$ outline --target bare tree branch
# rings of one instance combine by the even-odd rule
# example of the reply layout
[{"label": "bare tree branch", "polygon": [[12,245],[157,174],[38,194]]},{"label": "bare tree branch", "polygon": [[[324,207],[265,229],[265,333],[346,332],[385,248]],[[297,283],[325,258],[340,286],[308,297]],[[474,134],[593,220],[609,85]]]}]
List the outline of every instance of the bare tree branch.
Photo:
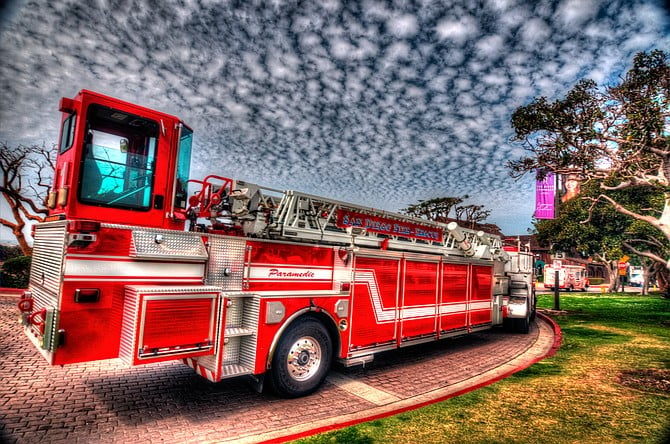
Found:
[{"label": "bare tree branch", "polygon": [[667,260],[660,256],[651,252],[639,250],[626,241],[621,244],[637,255],[649,258],[656,262],[664,264],[669,264],[668,260]]},{"label": "bare tree branch", "polygon": [[35,145],[29,146],[20,145],[16,147],[10,147],[5,143],[0,143],[0,191],[9,207],[13,220],[6,217],[0,219],[0,225],[11,230],[24,254],[30,254],[31,249],[25,228],[29,222],[40,222],[49,214],[46,204],[49,185],[53,176],[55,147],[49,149]]}]

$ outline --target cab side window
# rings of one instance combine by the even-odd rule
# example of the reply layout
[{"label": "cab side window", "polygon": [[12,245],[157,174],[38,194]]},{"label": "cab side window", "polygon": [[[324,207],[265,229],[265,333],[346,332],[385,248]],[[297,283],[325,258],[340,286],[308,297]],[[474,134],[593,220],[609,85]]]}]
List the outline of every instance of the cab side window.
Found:
[{"label": "cab side window", "polygon": [[76,120],[76,114],[72,113],[64,121],[61,130],[61,138],[60,142],[59,151],[61,154],[65,152],[71,148],[73,143],[75,126]]}]

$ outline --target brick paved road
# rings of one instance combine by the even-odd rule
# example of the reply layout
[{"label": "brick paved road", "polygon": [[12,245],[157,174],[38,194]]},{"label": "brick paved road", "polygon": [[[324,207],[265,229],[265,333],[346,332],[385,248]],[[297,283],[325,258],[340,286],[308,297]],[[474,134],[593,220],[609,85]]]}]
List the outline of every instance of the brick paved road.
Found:
[{"label": "brick paved road", "polygon": [[545,348],[553,339],[553,332],[543,323],[534,325],[529,336],[493,331],[382,354],[364,368],[335,368],[320,391],[313,395],[297,400],[285,400],[266,393],[258,395],[244,379],[229,380],[216,384],[199,377],[181,363],[169,363],[127,368],[117,360],[50,368],[23,334],[17,322],[16,296],[0,296],[0,442],[18,443],[57,442],[105,443],[110,442],[211,442],[234,441],[252,442],[289,435],[320,426],[353,420],[415,403],[424,402],[432,396],[443,396],[446,390],[473,385],[483,378],[492,378],[487,371],[502,369],[501,364],[529,355],[536,348]]}]

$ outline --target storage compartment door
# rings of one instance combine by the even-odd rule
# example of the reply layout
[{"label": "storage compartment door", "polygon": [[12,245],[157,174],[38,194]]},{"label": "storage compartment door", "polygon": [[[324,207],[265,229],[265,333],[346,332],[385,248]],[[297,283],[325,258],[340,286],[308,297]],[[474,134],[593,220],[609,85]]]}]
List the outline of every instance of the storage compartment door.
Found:
[{"label": "storage compartment door", "polygon": [[403,300],[401,314],[401,334],[403,340],[423,336],[435,334],[437,329],[437,301],[439,280],[438,272],[439,262],[423,262],[407,260],[405,264]]},{"label": "storage compartment door", "polygon": [[393,343],[396,341],[397,333],[398,301],[399,295],[398,283],[399,279],[399,259],[386,259],[375,257],[359,257],[355,258],[354,283],[352,301],[350,337],[351,350]]},{"label": "storage compartment door", "polygon": [[481,324],[487,324],[492,322],[493,298],[492,299],[493,285],[493,270],[491,266],[473,265],[471,269],[471,295],[469,303],[470,321],[470,325],[475,326]]},{"label": "storage compartment door", "polygon": [[220,327],[220,313],[221,307],[220,294],[217,287],[158,287],[130,286],[126,288],[121,342],[119,356],[129,364],[136,365],[175,359],[210,355],[214,354],[217,334]]},{"label": "storage compartment door", "polygon": [[444,332],[452,330],[464,329],[467,325],[468,284],[468,264],[462,264],[444,263],[443,267],[442,282],[442,288],[440,306],[440,330]]}]

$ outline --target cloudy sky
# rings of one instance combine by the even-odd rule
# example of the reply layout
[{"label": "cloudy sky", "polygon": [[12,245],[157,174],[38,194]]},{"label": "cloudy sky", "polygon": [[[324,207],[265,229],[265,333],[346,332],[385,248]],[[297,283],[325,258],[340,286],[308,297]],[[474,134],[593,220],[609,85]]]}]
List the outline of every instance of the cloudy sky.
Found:
[{"label": "cloudy sky", "polygon": [[0,29],[0,140],[13,144],[54,143],[58,136],[58,101],[61,96],[73,97],[83,87],[180,116],[196,131],[192,177],[213,173],[282,189],[293,189],[393,211],[423,199],[469,194],[467,203],[480,204],[493,211],[489,221],[498,224],[506,234],[524,234],[530,225],[534,202],[533,179],[511,180],[504,163],[523,154],[520,147],[511,142],[511,113],[537,96],[560,97],[578,80],[587,76],[601,84],[614,82],[629,67],[635,52],[670,48],[670,16],[663,0],[562,0],[326,1],[102,0],[13,0],[1,7]]}]

